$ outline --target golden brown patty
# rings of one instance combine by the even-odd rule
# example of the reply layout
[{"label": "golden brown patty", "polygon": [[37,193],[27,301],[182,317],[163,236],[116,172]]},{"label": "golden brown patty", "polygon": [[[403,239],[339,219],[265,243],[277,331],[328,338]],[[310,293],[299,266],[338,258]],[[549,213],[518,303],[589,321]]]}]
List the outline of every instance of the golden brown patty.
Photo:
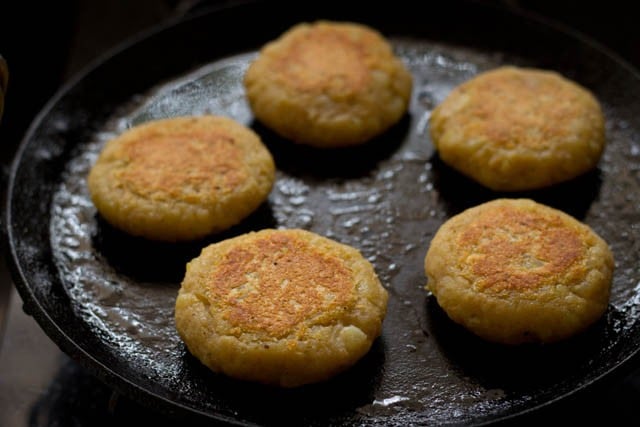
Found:
[{"label": "golden brown patty", "polygon": [[231,119],[213,116],[173,118],[151,122],[133,128],[107,143],[89,175],[88,184],[93,202],[102,216],[113,225],[131,234],[157,240],[173,241],[195,239],[227,228],[239,222],[257,208],[268,196],[274,181],[275,169],[272,157],[255,133]]},{"label": "golden brown patty", "polygon": [[431,138],[443,161],[471,178],[496,191],[514,191],[540,188],[571,179],[597,166],[605,144],[604,118],[598,102],[589,91],[553,72],[511,67],[503,67],[482,74],[459,86],[434,110],[430,120]]},{"label": "golden brown patty", "polygon": [[320,147],[335,147],[352,145],[364,142],[381,133],[398,121],[407,109],[412,87],[412,76],[400,60],[395,56],[389,43],[377,32],[370,28],[354,23],[340,23],[320,21],[312,24],[305,23],[297,25],[263,48],[246,73],[244,81],[249,102],[254,113],[259,120],[279,134],[294,141]]},{"label": "golden brown patty", "polygon": [[325,380],[351,366],[368,351],[374,339],[379,336],[388,298],[371,265],[356,249],[303,230],[265,230],[244,235],[207,246],[199,256],[190,262],[177,299],[175,313],[177,330],[191,353],[212,370],[235,378],[289,387]]},{"label": "golden brown patty", "polygon": [[467,210],[447,221],[438,231],[432,241],[425,259],[425,269],[428,279],[428,286],[440,305],[450,318],[486,340],[508,344],[531,342],[547,343],[564,339],[585,329],[597,320],[607,308],[614,265],[613,257],[608,245],[587,226],[562,212],[527,199],[499,199]]}]

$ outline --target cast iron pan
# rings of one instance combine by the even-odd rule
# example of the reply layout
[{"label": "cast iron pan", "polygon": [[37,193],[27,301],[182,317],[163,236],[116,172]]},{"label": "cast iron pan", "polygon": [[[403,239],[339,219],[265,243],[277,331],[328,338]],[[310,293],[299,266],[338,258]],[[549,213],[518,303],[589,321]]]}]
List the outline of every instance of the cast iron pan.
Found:
[{"label": "cast iron pan", "polygon": [[[153,32],[103,59],[58,93],[33,123],[15,159],[8,193],[7,230],[15,281],[26,307],[51,338],[65,351],[118,391],[165,412],[245,425],[351,425],[480,424],[509,419],[539,409],[590,386],[627,365],[640,346],[638,208],[640,204],[640,82],[637,73],[590,42],[543,24],[469,2],[437,2],[427,15],[417,12],[413,3],[400,1],[354,9],[326,1],[298,8],[277,3],[256,2],[208,12]],[[542,191],[512,194],[531,198],[563,210],[590,225],[611,244],[617,263],[611,302],[605,316],[586,333],[557,345],[508,348],[483,342],[450,322],[424,288],[423,257],[436,230],[446,219],[465,208],[501,196],[472,183],[441,163],[428,138],[428,113],[456,85],[483,70],[506,63],[554,69],[590,88],[602,102],[607,119],[608,146],[598,169],[568,183]],[[240,233],[267,227],[301,227],[355,246],[373,262],[391,297],[382,335],[365,358],[352,369],[330,381],[294,390],[282,390],[231,380],[210,372],[188,353],[173,329],[173,304],[186,263],[206,244]],[[154,118],[207,112],[228,115],[255,128],[272,151],[278,168],[277,181],[268,201],[255,214],[227,233],[189,244],[157,244],[133,238],[109,227],[96,213],[87,195],[85,176],[105,141],[130,125]],[[410,112],[391,131],[360,148],[321,152],[296,146],[277,137],[254,121],[244,99],[240,78],[258,48],[295,23],[319,18],[360,21],[383,31],[416,76]]]}]

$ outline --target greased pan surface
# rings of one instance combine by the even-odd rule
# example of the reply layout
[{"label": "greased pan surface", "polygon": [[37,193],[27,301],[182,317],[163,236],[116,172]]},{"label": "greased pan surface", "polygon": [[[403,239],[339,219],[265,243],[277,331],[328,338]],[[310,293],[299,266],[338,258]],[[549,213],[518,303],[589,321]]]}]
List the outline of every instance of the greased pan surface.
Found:
[{"label": "greased pan surface", "polygon": [[[15,281],[28,311],[61,348],[118,391],[167,412],[242,425],[351,425],[480,424],[507,419],[536,410],[598,382],[629,362],[640,346],[639,291],[640,124],[640,80],[635,72],[590,43],[537,23],[474,3],[454,2],[432,8],[428,15],[417,12],[411,2],[398,1],[393,8],[373,5],[353,10],[329,1],[299,9],[272,2],[256,2],[210,12],[156,31],[104,59],[59,92],[33,123],[14,161],[7,203],[7,230]],[[506,348],[480,341],[449,321],[424,288],[423,258],[433,235],[444,220],[466,208],[503,195],[485,190],[440,163],[428,137],[428,114],[457,83],[503,63],[554,69],[590,88],[602,102],[607,121],[608,146],[597,170],[570,182],[542,191],[512,194],[531,198],[563,210],[590,225],[610,243],[617,261],[611,303],[603,319],[585,334],[565,342],[544,347]],[[173,329],[173,305],[186,264],[206,244],[250,230],[268,227],[304,228],[357,247],[373,263],[391,298],[382,336],[356,367],[326,383],[290,390],[280,390],[231,380],[211,373],[189,354]],[[130,237],[108,226],[96,213],[87,194],[85,176],[105,141],[131,125],[153,118],[202,113],[225,114],[253,127],[272,151],[278,169],[277,180],[268,202],[246,221],[224,234],[188,244],[158,244]],[[240,83],[245,69],[260,47],[297,22],[320,18],[364,22],[384,33],[415,76],[410,111],[391,131],[361,147],[333,152],[299,147],[277,137],[253,120]]]}]

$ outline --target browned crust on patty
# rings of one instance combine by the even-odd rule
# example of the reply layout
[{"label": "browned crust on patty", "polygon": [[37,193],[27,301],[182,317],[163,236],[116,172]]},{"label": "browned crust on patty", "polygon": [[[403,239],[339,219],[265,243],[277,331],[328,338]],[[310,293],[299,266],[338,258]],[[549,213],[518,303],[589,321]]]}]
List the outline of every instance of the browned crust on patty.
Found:
[{"label": "browned crust on patty", "polygon": [[443,161],[467,176],[496,191],[516,191],[540,188],[571,179],[595,167],[603,151],[605,143],[604,117],[597,99],[585,88],[552,71],[512,67],[501,67],[481,74],[455,88],[433,112],[430,118],[431,138]]},{"label": "browned crust on patty", "polygon": [[469,209],[451,218],[442,225],[434,237],[425,258],[425,272],[428,278],[428,286],[440,305],[450,318],[486,340],[507,344],[518,344],[528,342],[550,343],[564,339],[583,331],[600,318],[607,308],[614,266],[613,256],[607,244],[591,229],[563,212],[527,199],[498,199]]},{"label": "browned crust on patty", "polygon": [[131,234],[155,240],[175,241],[196,239],[225,229],[239,222],[252,212],[267,198],[275,178],[275,165],[269,152],[255,132],[227,117],[205,115],[157,120],[136,126],[107,142],[88,176],[88,186],[93,203],[104,218],[113,225]]},{"label": "browned crust on patty", "polygon": [[350,37],[348,31],[339,31],[340,27],[324,26],[318,26],[312,31],[307,31],[301,36],[291,38],[286,50],[276,57],[273,62],[272,69],[275,73],[280,73],[282,81],[301,91],[311,91],[331,93],[336,95],[347,96],[358,92],[366,88],[370,80],[370,72],[367,66],[372,49],[370,46],[380,42],[379,37],[372,32],[362,31],[359,38]]},{"label": "browned crust on patty", "polygon": [[197,129],[191,132],[179,132],[168,135],[155,132],[152,128],[147,131],[138,133],[135,139],[128,139],[121,148],[122,157],[126,159],[118,175],[126,188],[140,196],[158,200],[182,200],[188,203],[196,201],[189,195],[196,193],[211,201],[217,192],[230,192],[239,187],[248,175],[242,159],[243,155],[241,148],[236,145],[234,138],[222,129],[217,130]]},{"label": "browned crust on patty", "polygon": [[542,211],[535,212],[517,209],[510,205],[501,205],[494,209],[484,211],[470,223],[459,236],[457,242],[460,248],[460,260],[466,260],[466,274],[476,276],[476,288],[483,292],[498,292],[548,286],[562,280],[561,276],[568,275],[583,276],[586,268],[578,261],[585,256],[587,247],[583,241],[589,237],[583,228],[568,228],[566,223],[556,212]]},{"label": "browned crust on patty", "polygon": [[372,266],[356,249],[304,230],[275,230],[267,229],[224,240],[204,248],[201,255],[190,261],[176,301],[175,317],[177,330],[191,352],[209,368],[235,378],[291,387],[325,380],[353,365],[369,350],[373,340],[380,335],[388,297]]},{"label": "browned crust on patty", "polygon": [[245,74],[244,82],[250,107],[258,119],[280,135],[293,141],[318,147],[339,147],[363,143],[383,132],[399,120],[408,108],[412,85],[412,76],[399,58],[395,56],[391,46],[380,33],[364,25],[347,22],[318,21],[298,24],[265,46]]},{"label": "browned crust on patty", "polygon": [[308,242],[286,234],[271,234],[259,239],[237,246],[227,252],[210,279],[211,295],[220,309],[226,311],[226,319],[233,325],[246,331],[259,332],[275,337],[282,337],[292,333],[306,318],[327,317],[335,309],[348,310],[353,307],[356,289],[349,270],[340,258],[315,249]]}]

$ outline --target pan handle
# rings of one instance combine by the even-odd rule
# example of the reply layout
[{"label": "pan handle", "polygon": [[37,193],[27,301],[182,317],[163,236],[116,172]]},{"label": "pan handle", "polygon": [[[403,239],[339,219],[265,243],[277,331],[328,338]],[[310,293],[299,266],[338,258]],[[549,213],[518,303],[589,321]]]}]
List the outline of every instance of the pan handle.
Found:
[{"label": "pan handle", "polygon": [[6,92],[8,81],[8,75],[9,77],[8,68],[6,62],[0,54],[0,119],[2,116],[4,101],[4,95]]}]

